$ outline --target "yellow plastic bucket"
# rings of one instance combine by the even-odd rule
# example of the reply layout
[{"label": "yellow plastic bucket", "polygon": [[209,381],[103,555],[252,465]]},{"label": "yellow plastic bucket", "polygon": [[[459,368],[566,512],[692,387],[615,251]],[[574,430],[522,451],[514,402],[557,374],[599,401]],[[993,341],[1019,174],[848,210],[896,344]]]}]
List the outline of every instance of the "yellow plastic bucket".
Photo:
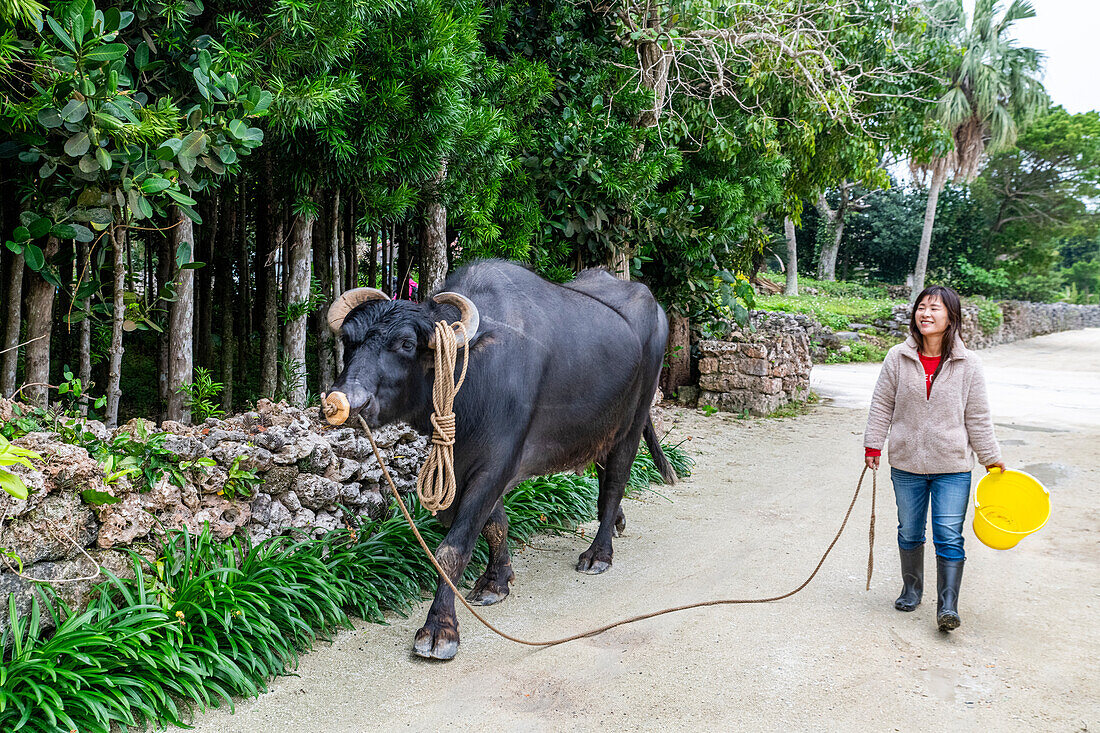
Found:
[{"label": "yellow plastic bucket", "polygon": [[973,526],[975,534],[982,543],[994,549],[1005,550],[1012,548],[1023,538],[1041,529],[1047,523],[1051,508],[1049,491],[1034,477],[1024,472],[1012,469],[1004,471],[994,468],[979,481],[975,489],[975,508]]}]

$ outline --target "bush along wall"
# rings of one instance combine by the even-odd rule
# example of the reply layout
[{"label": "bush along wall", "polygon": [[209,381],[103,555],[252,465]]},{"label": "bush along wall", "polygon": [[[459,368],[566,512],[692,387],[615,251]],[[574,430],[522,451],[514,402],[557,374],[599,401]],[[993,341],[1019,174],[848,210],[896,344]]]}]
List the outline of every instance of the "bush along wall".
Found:
[{"label": "bush along wall", "polygon": [[[265,691],[268,680],[295,667],[299,655],[349,622],[349,614],[380,622],[386,612],[406,612],[435,581],[435,573],[402,517],[391,505],[337,505],[343,525],[331,529],[312,525],[273,530],[270,525],[242,523],[222,541],[215,523],[206,520],[193,532],[195,513],[172,529],[167,523],[175,515],[161,511],[148,532],[124,550],[112,549],[114,563],[102,571],[105,579],[68,601],[47,585],[32,586],[24,598],[8,592],[0,664],[0,731],[97,731],[183,724],[197,711]],[[559,474],[530,480],[512,490],[505,499],[512,544],[520,545],[537,532],[566,532],[595,517],[598,483],[592,475]],[[660,477],[644,449],[633,466],[628,492],[643,490]],[[440,543],[445,531],[415,500],[409,493],[416,523],[429,545]],[[43,477],[19,467],[34,493],[48,474],[54,482],[63,471],[44,456]],[[397,439],[388,448],[403,483],[410,477],[400,463],[414,442]],[[692,461],[675,445],[665,450],[680,476],[688,474]],[[473,578],[487,558],[486,546],[479,543],[466,580]],[[83,477],[71,472],[60,479],[75,489]],[[284,458],[306,452],[297,448],[284,453]],[[240,494],[224,500],[241,503]]]}]

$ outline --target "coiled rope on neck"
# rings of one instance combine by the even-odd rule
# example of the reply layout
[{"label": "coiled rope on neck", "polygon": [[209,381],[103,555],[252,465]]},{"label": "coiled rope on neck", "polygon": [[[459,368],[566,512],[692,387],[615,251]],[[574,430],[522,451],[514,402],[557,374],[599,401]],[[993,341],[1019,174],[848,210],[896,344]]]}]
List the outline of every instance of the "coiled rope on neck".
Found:
[{"label": "coiled rope on neck", "polygon": [[[421,503],[434,514],[451,506],[456,495],[456,481],[454,471],[454,452],[456,421],[453,409],[454,398],[464,382],[467,372],[469,357],[469,346],[464,324],[460,321],[450,324],[440,321],[435,324],[435,346],[434,353],[435,379],[433,387],[433,412],[430,419],[433,426],[430,452],[418,475],[416,487]],[[457,351],[463,348],[463,361],[461,373],[456,383],[455,376]],[[460,345],[457,334],[460,329],[463,337]]]}]

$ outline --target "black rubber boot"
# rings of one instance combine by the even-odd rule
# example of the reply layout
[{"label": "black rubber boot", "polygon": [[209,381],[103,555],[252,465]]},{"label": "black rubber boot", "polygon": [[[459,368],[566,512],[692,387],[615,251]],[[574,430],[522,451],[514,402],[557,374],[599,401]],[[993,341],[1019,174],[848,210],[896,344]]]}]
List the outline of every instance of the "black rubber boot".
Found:
[{"label": "black rubber boot", "polygon": [[895,602],[895,608],[900,611],[911,612],[920,604],[923,591],[924,565],[924,543],[911,550],[906,550],[899,547],[901,562],[901,571],[903,582],[903,588],[901,594]]},{"label": "black rubber boot", "polygon": [[937,569],[938,573],[937,582],[938,597],[937,610],[937,622],[939,630],[945,632],[954,630],[962,624],[957,608],[958,597],[963,570],[964,560],[949,560],[937,557]]}]

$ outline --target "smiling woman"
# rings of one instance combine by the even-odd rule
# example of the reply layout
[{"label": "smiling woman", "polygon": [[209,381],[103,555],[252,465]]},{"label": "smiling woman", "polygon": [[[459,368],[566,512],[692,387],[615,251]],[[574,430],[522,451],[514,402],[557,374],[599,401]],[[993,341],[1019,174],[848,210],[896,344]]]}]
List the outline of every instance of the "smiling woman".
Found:
[{"label": "smiling woman", "polygon": [[995,466],[1005,469],[994,434],[980,359],[965,347],[958,333],[962,322],[960,298],[951,288],[931,285],[920,293],[909,324],[909,339],[889,351],[875,387],[865,434],[865,460],[868,467],[877,469],[885,439],[890,434],[891,477],[897,501],[899,522],[898,538],[903,580],[903,591],[894,604],[899,611],[912,611],[919,605],[923,590],[923,552],[928,511],[931,503],[933,538],[936,547],[938,578],[937,622],[941,631],[953,631],[961,622],[956,606],[964,561],[962,527],[967,510],[974,451],[987,470]]}]

